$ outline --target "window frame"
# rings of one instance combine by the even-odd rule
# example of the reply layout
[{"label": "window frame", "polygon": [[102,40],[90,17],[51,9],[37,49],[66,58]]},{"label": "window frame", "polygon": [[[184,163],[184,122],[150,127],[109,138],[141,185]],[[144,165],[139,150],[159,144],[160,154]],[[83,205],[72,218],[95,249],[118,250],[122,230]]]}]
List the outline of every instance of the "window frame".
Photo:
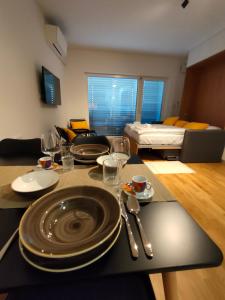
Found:
[{"label": "window frame", "polygon": [[[163,81],[164,83],[164,89],[162,99],[162,101],[160,113],[160,121],[162,118],[163,113],[164,115],[165,107],[165,101],[167,93],[167,89],[168,79],[167,77],[147,76],[140,76],[139,79],[141,83],[141,89],[142,87],[140,98],[140,102],[138,105],[138,106],[140,110],[139,114],[139,118],[136,117],[136,121],[141,121],[142,111],[143,94],[144,90],[144,81]],[[136,114],[137,116],[137,112],[136,110]]]},{"label": "window frame", "polygon": [[155,76],[151,76],[131,75],[114,74],[104,73],[95,73],[85,72],[86,79],[87,85],[86,83],[87,91],[87,99],[88,115],[88,119],[89,117],[88,94],[88,77],[100,77],[117,78],[121,78],[136,79],[137,81],[137,89],[136,108],[135,121],[141,121],[142,111],[142,106],[144,83],[145,80],[154,81],[163,81],[164,83],[164,89],[163,93],[161,109],[160,114],[160,120],[161,120],[165,110],[165,101],[167,94],[168,77]]}]

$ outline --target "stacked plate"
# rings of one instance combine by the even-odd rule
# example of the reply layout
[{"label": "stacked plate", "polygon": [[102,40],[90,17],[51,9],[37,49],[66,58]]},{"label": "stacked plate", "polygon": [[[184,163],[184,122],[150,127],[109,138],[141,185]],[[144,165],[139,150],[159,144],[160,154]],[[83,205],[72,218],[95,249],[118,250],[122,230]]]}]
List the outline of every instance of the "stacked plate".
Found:
[{"label": "stacked plate", "polygon": [[19,228],[20,247],[20,251],[25,260],[31,265],[43,271],[56,272],[66,272],[82,268],[94,262],[103,256],[115,243],[120,233],[121,225],[120,207],[115,197],[110,193],[103,189],[91,186],[78,186],[76,187],[70,187],[50,193],[42,197],[31,205],[22,217]]},{"label": "stacked plate", "polygon": [[99,144],[83,144],[81,145],[72,145],[70,150],[74,155],[75,160],[82,163],[91,163],[96,162],[96,159],[100,156],[108,153],[109,151],[109,147],[105,145]]}]

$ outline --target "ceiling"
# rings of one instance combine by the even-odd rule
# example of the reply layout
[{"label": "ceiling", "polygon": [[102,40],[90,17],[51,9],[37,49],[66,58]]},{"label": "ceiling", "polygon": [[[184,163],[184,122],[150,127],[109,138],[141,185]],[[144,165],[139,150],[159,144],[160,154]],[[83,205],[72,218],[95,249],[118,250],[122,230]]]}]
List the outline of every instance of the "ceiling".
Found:
[{"label": "ceiling", "polygon": [[61,29],[70,45],[74,45],[84,47],[100,48],[120,50],[140,52],[148,52],[168,54],[187,54],[189,50],[201,43],[221,30],[225,27],[225,0],[189,0],[189,4],[184,10],[181,6],[182,0],[37,0],[41,7],[47,22],[51,24],[58,25]]}]

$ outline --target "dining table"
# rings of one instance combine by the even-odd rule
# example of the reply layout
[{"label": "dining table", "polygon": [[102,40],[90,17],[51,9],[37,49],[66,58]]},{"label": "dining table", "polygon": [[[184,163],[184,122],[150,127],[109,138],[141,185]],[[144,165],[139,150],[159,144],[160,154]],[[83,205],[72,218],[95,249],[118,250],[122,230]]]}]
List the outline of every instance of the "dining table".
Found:
[{"label": "dining table", "polygon": [[[135,219],[134,215],[128,214],[134,236],[139,248],[139,258],[133,258],[130,250],[126,228],[123,222],[120,234],[116,242],[109,252],[96,262],[86,267],[76,271],[54,274],[38,270],[28,264],[19,253],[18,238],[15,239],[0,263],[0,292],[9,292],[16,289],[54,284],[59,285],[71,282],[75,283],[81,280],[101,279],[111,276],[122,276],[128,274],[145,274],[162,273],[165,294],[166,300],[173,300],[178,299],[176,277],[176,272],[186,270],[214,267],[219,266],[223,259],[223,254],[215,243],[166,188],[145,165],[138,156],[133,156],[121,171],[121,182],[130,182],[133,175],[141,175],[146,177],[154,190],[154,194],[149,202],[141,204],[140,217],[147,236],[152,245],[154,256],[149,257],[145,254]],[[33,194],[26,196],[11,189],[11,184],[14,179],[26,173],[35,170],[36,166],[29,161],[29,165],[24,164],[16,165],[4,164],[0,166],[0,249],[20,223],[21,217],[28,206],[40,196]],[[72,170],[55,169],[59,176],[59,180],[53,191],[71,186],[94,186],[107,190],[118,198],[118,189],[104,184],[102,178],[102,167],[95,164],[90,165],[76,164]],[[128,196],[122,192],[122,199],[126,202]]]}]

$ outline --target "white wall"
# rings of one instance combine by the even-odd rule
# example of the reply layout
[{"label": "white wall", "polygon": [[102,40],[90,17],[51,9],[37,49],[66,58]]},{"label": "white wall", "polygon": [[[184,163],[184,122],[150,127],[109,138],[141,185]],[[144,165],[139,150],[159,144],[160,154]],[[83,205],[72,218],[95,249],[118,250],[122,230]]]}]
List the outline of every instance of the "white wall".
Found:
[{"label": "white wall", "polygon": [[[43,131],[51,126],[62,122],[60,118],[62,107],[50,107],[42,103],[40,99],[39,73],[43,64],[58,77],[63,79],[64,70],[64,66],[47,44],[44,34],[44,20],[38,6],[35,4],[34,0],[6,0],[1,2],[0,17],[0,116],[0,139],[7,137],[20,138],[38,137]],[[62,95],[63,93],[63,83],[62,85]]]},{"label": "white wall", "polygon": [[180,72],[180,67],[185,61],[185,57],[180,57],[160,55],[149,55],[118,52],[88,49],[69,48],[66,69],[65,67],[64,90],[64,113],[67,118],[75,118],[84,117],[88,119],[88,97],[87,82],[85,73],[119,74],[122,75],[138,75],[162,77],[167,78],[167,84],[164,110],[163,117],[171,115],[178,114],[185,74]]},{"label": "white wall", "polygon": [[205,59],[218,53],[225,50],[225,29],[215,35],[198,46],[194,48],[189,52],[187,66],[190,66]]},{"label": "white wall", "polygon": [[[180,66],[186,61],[181,57],[137,54],[70,48],[66,68],[49,47],[44,34],[44,21],[42,13],[34,0],[9,0],[1,1],[0,18],[0,36],[1,40],[0,47],[0,140],[7,137],[18,138],[26,138],[37,137],[48,128],[55,125],[66,126],[66,122],[73,117],[84,117],[88,119],[87,84],[85,72],[115,74],[157,76],[167,78],[166,103],[163,116],[178,114],[184,78],[184,74],[180,72]],[[39,76],[42,64],[61,79],[62,105],[57,107],[48,106],[42,103],[40,93],[40,83]]]}]

